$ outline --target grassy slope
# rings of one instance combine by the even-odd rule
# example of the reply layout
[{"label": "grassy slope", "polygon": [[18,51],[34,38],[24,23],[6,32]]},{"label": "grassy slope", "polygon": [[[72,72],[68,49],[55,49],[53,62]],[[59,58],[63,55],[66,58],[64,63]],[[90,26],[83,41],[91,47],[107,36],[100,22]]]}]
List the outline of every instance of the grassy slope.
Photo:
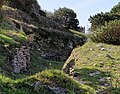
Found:
[{"label": "grassy slope", "polygon": [[[52,87],[56,86],[57,87],[62,87],[68,90],[68,94],[84,94],[88,92],[88,94],[93,94],[94,90],[88,86],[80,84],[74,80],[68,77],[60,71],[59,70],[61,70],[64,63],[65,62],[60,62],[44,60],[45,59],[40,58],[39,53],[32,51],[31,52],[31,65],[28,71],[25,73],[16,74],[12,72],[13,70],[11,65],[7,60],[9,53],[8,55],[6,51],[8,47],[9,49],[7,50],[11,51],[11,48],[19,47],[21,45],[27,42],[27,36],[22,32],[18,30],[13,29],[10,24],[6,21],[0,23],[0,94],[2,93],[3,94],[50,94],[50,91],[48,90],[44,87],[39,86],[36,90],[32,84],[37,81],[40,81],[42,85],[48,85]],[[4,9],[9,9],[9,7],[3,6]],[[43,71],[40,73],[38,72]],[[55,69],[56,69],[58,70],[54,70]],[[14,10],[13,8],[12,10]],[[4,48],[4,52],[3,50]],[[52,70],[49,70],[50,69]]]},{"label": "grassy slope", "polygon": [[[55,94],[53,93],[44,87],[43,87],[44,85],[52,87],[60,87],[64,88],[68,90],[68,93],[67,94],[94,94],[94,89],[91,88],[85,85],[82,85],[78,83],[74,80],[73,80],[70,78],[66,76],[58,70],[48,70],[44,71],[40,73],[34,74],[36,75],[29,76],[25,78],[16,80],[13,80],[4,76],[0,76],[0,85],[1,83],[0,88],[2,93],[5,92],[3,93],[12,94],[32,94],[30,93],[35,94]],[[32,85],[36,82],[39,81],[40,81],[40,85],[37,88],[37,89]]]},{"label": "grassy slope", "polygon": [[[50,92],[46,87],[42,87],[41,84],[37,89],[37,90],[31,85],[35,83],[33,82],[39,81],[43,84],[42,85],[48,85],[52,87],[56,86],[57,87],[62,87],[68,90],[68,94],[84,94],[88,92],[88,94],[93,94],[94,90],[88,86],[80,84],[74,80],[66,76],[62,73],[59,70],[61,70],[64,63],[65,62],[61,62],[51,61],[45,60],[39,57],[39,53],[35,52],[32,52],[31,55],[31,66],[28,71],[29,72],[24,73],[16,74],[12,72],[12,66],[6,61],[7,57],[6,52],[4,53],[6,54],[0,53],[0,92],[10,94],[46,94],[53,94],[52,92],[50,93]],[[5,35],[6,36],[10,37],[12,40],[17,41],[15,40],[14,36],[10,36],[9,33],[10,32],[12,33],[10,34],[17,33],[19,34],[19,32],[12,30],[10,30],[10,27],[7,29],[4,28],[9,26],[7,25],[2,24],[0,29],[0,33]],[[14,46],[12,41],[8,42],[3,40],[7,40],[9,39],[5,37],[5,38],[1,40],[4,41],[4,45],[2,42],[0,42],[1,46],[8,47],[11,45]],[[21,40],[18,40],[17,42],[21,43]],[[58,70],[54,70],[54,69],[58,69]],[[38,72],[43,71],[40,73]],[[5,32],[2,31],[6,30],[5,31]],[[16,37],[20,37],[18,36],[16,36]],[[7,45],[9,46],[4,46]],[[47,70],[50,69],[52,70]],[[2,51],[1,49],[0,51]],[[38,74],[35,74],[36,73]]]},{"label": "grassy slope", "polygon": [[[72,53],[75,56],[76,62],[75,70],[79,73],[79,75],[77,79],[80,83],[84,83],[85,85],[89,85],[89,86],[94,88],[99,92],[103,90],[104,90],[105,93],[105,89],[107,93],[104,94],[119,94],[120,90],[120,46],[111,45],[99,43],[94,43],[89,41],[89,42],[84,45],[84,46],[76,48]],[[73,58],[71,55],[69,59]],[[98,73],[99,74],[94,74],[94,73]],[[101,92],[100,94],[102,94]],[[91,75],[93,76],[90,76]]]}]

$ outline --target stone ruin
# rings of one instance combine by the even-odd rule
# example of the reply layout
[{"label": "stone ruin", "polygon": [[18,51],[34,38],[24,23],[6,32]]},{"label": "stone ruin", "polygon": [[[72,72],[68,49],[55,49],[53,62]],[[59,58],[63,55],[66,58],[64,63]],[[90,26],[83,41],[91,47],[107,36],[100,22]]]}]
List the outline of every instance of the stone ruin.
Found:
[{"label": "stone ruin", "polygon": [[30,57],[29,48],[26,47],[28,46],[21,46],[20,48],[16,48],[16,54],[13,59],[12,62],[13,68],[15,73],[20,73],[22,70],[22,72],[27,71],[28,66],[29,68],[30,62]]}]

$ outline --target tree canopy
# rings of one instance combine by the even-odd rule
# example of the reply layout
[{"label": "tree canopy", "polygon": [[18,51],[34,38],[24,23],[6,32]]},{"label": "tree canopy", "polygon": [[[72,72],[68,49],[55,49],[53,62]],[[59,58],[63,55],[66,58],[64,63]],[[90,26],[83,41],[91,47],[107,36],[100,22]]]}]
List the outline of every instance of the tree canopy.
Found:
[{"label": "tree canopy", "polygon": [[120,20],[120,2],[112,8],[110,12],[103,13],[103,12],[95,14],[94,16],[89,16],[91,17],[87,20],[89,20],[91,24],[91,30],[94,31],[98,28],[100,28],[100,27],[105,25],[105,23],[107,23],[111,21],[118,20]]},{"label": "tree canopy", "polygon": [[114,6],[111,10],[111,13],[115,13],[120,14],[120,1],[118,4]]},{"label": "tree canopy", "polygon": [[77,16],[75,12],[71,9],[64,7],[65,8],[60,8],[57,10],[55,10],[54,14],[57,18],[60,23],[68,28],[77,30],[79,23],[78,19],[76,18]]},{"label": "tree canopy", "polygon": [[104,24],[110,22],[108,21],[113,21],[117,19],[118,20],[120,20],[120,15],[112,13],[107,12],[105,13],[101,12],[101,13],[96,14],[93,16],[89,16],[91,17],[87,20],[89,20],[91,24],[91,30],[93,30],[93,31],[102,26],[102,25],[106,25]]}]

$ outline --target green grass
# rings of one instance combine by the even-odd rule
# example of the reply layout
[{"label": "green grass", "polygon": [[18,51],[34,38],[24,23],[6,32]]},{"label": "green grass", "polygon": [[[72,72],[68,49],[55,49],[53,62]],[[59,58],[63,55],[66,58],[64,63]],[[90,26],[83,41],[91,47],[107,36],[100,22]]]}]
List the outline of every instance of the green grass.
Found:
[{"label": "green grass", "polygon": [[[0,65],[1,63],[0,70],[0,90],[2,93],[13,94],[52,94],[54,93],[45,87],[42,86],[46,85],[52,87],[60,87],[68,90],[67,94],[95,94],[95,90],[92,88],[86,85],[80,84],[71,78],[70,78],[60,71],[61,70],[64,63],[65,62],[50,61],[42,59],[37,52],[33,52],[31,55],[31,65],[28,70],[27,72],[16,74],[12,72],[12,68],[11,68],[10,64],[6,63],[6,56],[1,54],[0,59]],[[32,86],[36,81],[40,81],[40,85],[37,89],[33,86]],[[56,70],[57,69],[59,70]]]},{"label": "green grass", "polygon": [[17,10],[13,8],[5,5],[3,5],[2,8],[2,10],[10,10],[14,11]]},{"label": "green grass", "polygon": [[[74,56],[76,60],[75,71],[79,72],[78,78],[81,82],[81,79],[85,85],[90,85],[88,86],[92,87],[98,91],[103,91],[101,90],[108,92],[113,92],[109,94],[118,94],[118,93],[120,90],[120,46],[111,45],[100,43],[94,43],[90,41],[84,45],[73,50],[72,54],[74,54]],[[91,73],[96,73],[94,72],[99,72],[99,73],[93,76],[90,76]],[[100,81],[101,78],[105,78],[105,81]],[[69,59],[71,59],[74,57],[71,55]],[[109,85],[107,86],[103,85],[106,84],[105,83]],[[105,48],[104,49],[104,50],[101,49]],[[119,78],[119,82],[118,80]],[[101,92],[100,94],[102,94]],[[102,46],[99,46],[100,45]],[[109,57],[110,56],[112,57]]]},{"label": "green grass", "polygon": [[[30,52],[31,56],[31,62],[30,67],[29,67],[27,72],[16,74],[12,72],[13,70],[10,62],[7,61],[9,56],[8,56],[7,52],[3,53],[0,48],[0,94],[49,94],[53,94],[53,92],[42,86],[44,85],[52,87],[61,87],[68,90],[67,94],[119,94],[120,88],[120,46],[117,46],[99,43],[103,45],[103,47],[97,47],[98,43],[89,42],[84,45],[85,46],[79,47],[74,49],[73,53],[75,57],[76,61],[75,71],[79,72],[77,79],[78,81],[75,80],[69,77],[60,71],[61,70],[64,63],[65,62],[52,61],[46,60],[41,58],[38,51],[34,51],[31,48]],[[13,49],[17,45],[26,43],[27,39],[27,37],[24,32],[22,32],[18,30],[14,30],[12,26],[7,21],[0,23],[0,46],[9,47],[14,46]],[[73,34],[81,38],[86,36],[85,35],[79,32],[73,30],[69,30],[69,33]],[[3,10],[11,10],[15,11],[17,9],[10,8],[12,7],[3,6]],[[37,81],[40,81],[40,84],[37,89],[32,85]],[[95,76],[90,76],[91,73],[96,73],[94,72],[98,72],[100,73],[93,75]],[[105,78],[105,81],[103,82],[100,81],[101,78]],[[99,50],[102,48],[106,48],[105,49],[104,51]],[[108,54],[113,58],[108,58],[107,55]],[[104,86],[105,82],[109,86]],[[72,55],[69,59],[73,58]],[[95,92],[97,91],[98,93]]]},{"label": "green grass", "polygon": [[[95,94],[95,93],[94,89],[93,89],[88,86],[77,83],[76,81],[66,76],[65,75],[65,74],[58,70],[46,70],[44,71],[31,76],[26,77],[26,78],[15,80],[13,80],[4,76],[1,76],[0,74],[0,85],[1,83],[0,87],[2,88],[0,88],[2,93],[5,92],[3,93],[14,94],[53,94],[53,92],[44,87],[42,87],[42,85],[46,85],[52,87],[61,87],[67,89],[67,94],[71,94],[72,93],[70,92],[75,92],[73,93],[72,94],[76,93],[74,94]],[[36,89],[33,85],[36,81],[40,81],[40,85]]]},{"label": "green grass", "polygon": [[27,38],[24,32],[20,31],[15,31],[17,30],[12,29],[12,27],[9,23],[5,22],[1,22],[3,23],[0,23],[0,44],[4,46],[14,46],[19,45],[27,41]]},{"label": "green grass", "polygon": [[75,30],[69,29],[69,32],[72,33],[72,34],[77,36],[81,38],[83,37],[87,37],[86,36],[85,34]]},{"label": "green grass", "polygon": [[[32,86],[36,81],[40,81],[41,83],[41,85],[45,85],[53,87],[60,87],[64,88],[68,90],[67,94],[74,94],[72,93],[79,94],[83,94],[87,93],[90,94],[94,94],[91,92],[94,92],[94,89],[90,88],[89,86],[80,84],[78,83],[74,80],[68,77],[59,70],[61,70],[64,63],[65,62],[52,61],[46,60],[41,58],[38,51],[34,50],[33,52],[32,48],[30,51],[31,55],[31,63],[29,68],[27,72],[16,74],[12,72],[13,70],[11,63],[10,61],[9,63],[9,59],[11,59],[9,55],[12,55],[8,52],[13,51],[10,49],[9,48],[7,52],[7,47],[11,47],[13,48],[17,47],[17,44],[23,44],[23,40],[25,42],[27,39],[25,33],[18,30],[14,30],[11,25],[7,22],[3,22],[1,23],[0,24],[0,47],[3,49],[0,49],[0,93],[11,94],[53,94],[53,92],[46,89],[46,87],[39,86],[37,89]],[[55,70],[56,69],[58,70]]]}]

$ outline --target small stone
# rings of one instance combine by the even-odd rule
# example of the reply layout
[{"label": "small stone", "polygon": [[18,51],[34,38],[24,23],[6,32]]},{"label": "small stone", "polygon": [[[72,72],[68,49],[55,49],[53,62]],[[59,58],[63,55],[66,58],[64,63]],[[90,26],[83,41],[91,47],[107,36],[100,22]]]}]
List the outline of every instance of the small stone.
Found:
[{"label": "small stone", "polygon": [[23,49],[27,48],[25,47],[27,46],[22,46]]},{"label": "small stone", "polygon": [[90,75],[88,76],[94,76],[100,74],[100,73],[101,72],[97,71],[93,73],[88,74]]},{"label": "small stone", "polygon": [[104,48],[99,49],[102,51],[106,51],[108,49]]},{"label": "small stone", "polygon": [[36,89],[40,84],[40,81],[38,81],[33,84]]},{"label": "small stone", "polygon": [[108,87],[110,85],[107,83],[105,83],[104,86]]},{"label": "small stone", "polygon": [[97,47],[103,47],[103,44],[98,44]]},{"label": "small stone", "polygon": [[96,74],[94,73],[90,73],[89,76],[94,76]]},{"label": "small stone", "polygon": [[93,66],[96,66],[98,64],[93,64]]},{"label": "small stone", "polygon": [[92,49],[94,48],[90,48],[90,51],[94,50]]},{"label": "small stone", "polygon": [[40,48],[37,50],[40,51]]},{"label": "small stone", "polygon": [[106,81],[105,78],[101,78],[100,80],[99,78],[99,81],[104,82]]},{"label": "small stone", "polygon": [[98,71],[96,71],[95,74],[100,74],[100,72]]},{"label": "small stone", "polygon": [[112,78],[110,77],[106,78],[109,80]]}]

